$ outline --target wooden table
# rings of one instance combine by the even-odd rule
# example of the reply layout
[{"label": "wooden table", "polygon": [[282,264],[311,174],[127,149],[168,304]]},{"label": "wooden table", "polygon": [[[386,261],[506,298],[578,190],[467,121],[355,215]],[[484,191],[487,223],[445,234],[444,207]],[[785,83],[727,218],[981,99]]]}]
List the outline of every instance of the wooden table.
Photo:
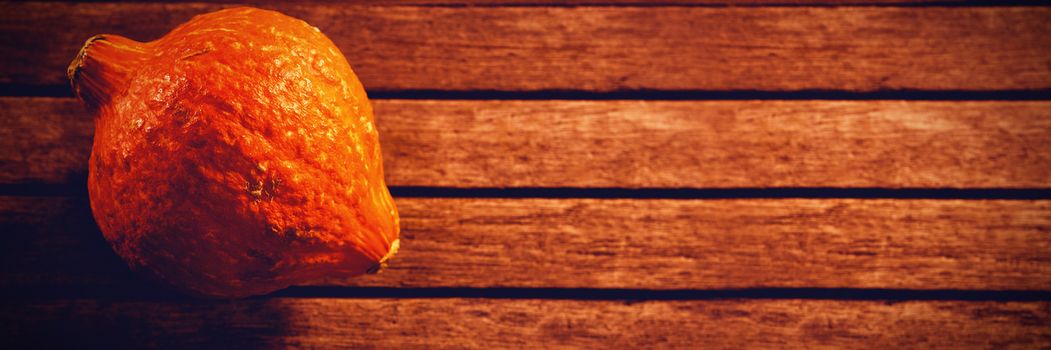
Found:
[{"label": "wooden table", "polygon": [[65,86],[65,68],[83,40],[96,33],[117,33],[141,40],[154,39],[191,16],[226,6],[212,3],[156,2],[79,3],[31,2],[0,3],[0,220],[1,348],[93,347],[256,348],[306,347],[449,348],[1051,348],[1051,8],[1022,1],[1008,4],[903,0],[812,0],[552,1],[373,0],[351,5],[335,2],[261,4],[314,23],[342,49],[374,99],[388,178],[402,214],[403,248],[386,273],[351,280],[347,286],[305,286],[247,300],[207,301],[175,295],[130,273],[104,242],[91,216],[84,187],[94,124]]}]

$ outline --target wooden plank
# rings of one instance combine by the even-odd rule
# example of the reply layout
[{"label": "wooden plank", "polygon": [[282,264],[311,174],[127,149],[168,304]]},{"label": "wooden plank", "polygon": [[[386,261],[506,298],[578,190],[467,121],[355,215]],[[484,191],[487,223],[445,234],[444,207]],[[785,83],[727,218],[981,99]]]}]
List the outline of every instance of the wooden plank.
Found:
[{"label": "wooden plank", "polygon": [[0,98],[0,170],[0,183],[8,184],[31,183],[83,183],[87,176],[88,163],[94,132],[94,121],[76,100],[69,98],[61,99],[41,98]]},{"label": "wooden plank", "polygon": [[[342,49],[369,91],[420,90],[490,90],[513,91],[544,90],[622,91],[643,90],[751,90],[774,91],[821,90],[872,91],[909,89],[928,90],[1051,89],[1051,46],[1045,33],[1051,32],[1051,7],[734,7],[512,6],[508,7],[378,6],[350,6],[335,3],[283,4],[267,5],[318,26]],[[7,63],[0,68],[0,84],[66,85],[65,68],[85,39],[97,33],[123,34],[138,40],[153,40],[194,15],[228,6],[219,4],[95,3],[2,3],[1,13],[19,14],[0,19],[0,51],[6,52]]]},{"label": "wooden plank", "polygon": [[3,252],[0,256],[0,287],[23,287],[42,286],[51,287],[104,286],[117,288],[150,285],[135,277],[121,259],[112,251],[95,224],[86,198],[12,197],[0,197],[0,248]]},{"label": "wooden plank", "polygon": [[83,299],[73,300],[0,302],[0,322],[5,341],[34,347],[181,348],[207,346],[242,348],[526,348],[692,348],[704,343],[705,348],[786,349],[894,348],[957,349],[963,348],[1030,349],[1051,347],[1051,302],[913,302],[891,303],[866,301],[780,300],[649,301],[645,302],[557,300],[432,299],[261,299],[237,301],[114,301]]},{"label": "wooden plank", "polygon": [[1048,187],[1051,183],[1051,102],[753,101],[467,101],[382,101],[376,105],[390,184],[397,185],[481,187],[522,186],[551,187],[658,187],[681,188],[726,187]]},{"label": "wooden plank", "polygon": [[[687,289],[760,288],[764,287],[914,289],[1051,290],[1051,201],[975,200],[873,200],[839,199],[642,200],[552,199],[396,198],[402,218],[402,249],[382,274],[343,280],[331,280],[321,284],[384,287],[459,287]],[[107,247],[92,220],[85,198],[0,197],[0,211],[5,229],[0,286],[11,288],[65,286],[141,286]]]},{"label": "wooden plank", "polygon": [[[608,6],[758,6],[768,6],[791,5],[797,6],[848,5],[963,5],[972,4],[978,6],[986,4],[988,0],[655,0],[651,1],[643,0],[357,0],[355,4],[408,6],[417,5],[440,6],[536,6],[540,5],[557,6],[597,5]],[[110,0],[106,2],[130,3],[139,2],[164,3],[223,3],[225,0],[154,0],[150,1],[134,0]],[[1046,4],[1044,0],[1014,0],[1005,6],[1024,4],[1039,5]],[[279,1],[257,1],[247,2],[257,4],[273,4]],[[43,0],[39,2],[61,2],[66,0]]]},{"label": "wooden plank", "polygon": [[[394,186],[499,187],[644,187],[683,188],[781,187],[956,187],[1039,188],[1051,186],[1051,101],[506,101],[376,100],[376,108],[388,183]],[[0,183],[83,183],[93,131],[93,123],[76,101],[66,98],[0,98]]]}]

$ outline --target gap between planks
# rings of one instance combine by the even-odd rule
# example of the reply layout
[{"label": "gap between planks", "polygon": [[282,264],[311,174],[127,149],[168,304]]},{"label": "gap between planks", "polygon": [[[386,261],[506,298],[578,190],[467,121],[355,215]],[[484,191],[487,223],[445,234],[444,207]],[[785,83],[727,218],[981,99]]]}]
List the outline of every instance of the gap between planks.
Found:
[{"label": "gap between planks", "polygon": [[[374,100],[387,180],[390,186],[412,188],[617,188],[636,189],[829,188],[944,189],[1047,189],[1051,183],[1051,101],[574,101]],[[93,135],[93,121],[73,98],[0,98],[0,183],[7,185],[83,184]]]},{"label": "gap between planks", "polygon": [[[1051,88],[1051,48],[1044,33],[1051,32],[1051,7],[652,7],[540,6],[518,7],[352,6],[335,3],[273,3],[264,5],[303,19],[324,31],[345,54],[369,91],[438,90],[468,91],[475,90],[520,91],[554,90],[611,91],[636,90],[776,91],[833,90],[864,92],[891,90],[1045,90]],[[0,67],[0,84],[64,86],[66,66],[88,36],[104,33],[119,34],[140,40],[153,40],[195,15],[219,9],[229,5],[193,3],[0,3],[0,12],[18,14],[0,22],[0,51],[8,53],[6,64]]]}]

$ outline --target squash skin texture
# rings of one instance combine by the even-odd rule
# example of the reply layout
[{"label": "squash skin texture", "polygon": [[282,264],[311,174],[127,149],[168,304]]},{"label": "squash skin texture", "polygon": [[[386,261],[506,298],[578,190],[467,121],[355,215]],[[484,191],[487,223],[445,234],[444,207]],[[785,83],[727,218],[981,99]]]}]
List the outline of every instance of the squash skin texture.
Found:
[{"label": "squash skin texture", "polygon": [[141,43],[110,35],[90,39],[69,70],[75,90],[95,116],[96,130],[89,166],[88,187],[93,214],[106,239],[131,268],[188,293],[208,297],[240,297],[263,294],[293,285],[343,279],[375,270],[397,250],[399,234],[398,214],[384,179],[378,132],[364,88],[337,47],[315,27],[277,12],[250,8],[232,8],[198,16],[156,41]]}]

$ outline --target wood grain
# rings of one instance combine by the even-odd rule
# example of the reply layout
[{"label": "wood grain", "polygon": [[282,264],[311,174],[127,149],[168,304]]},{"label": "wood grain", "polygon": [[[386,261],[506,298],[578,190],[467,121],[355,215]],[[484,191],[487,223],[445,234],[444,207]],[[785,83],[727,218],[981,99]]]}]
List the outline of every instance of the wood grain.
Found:
[{"label": "wood grain", "polygon": [[703,343],[706,348],[799,349],[882,348],[969,349],[973,348],[1032,349],[1051,346],[1051,304],[1044,302],[1025,303],[957,302],[909,302],[897,303],[809,300],[743,300],[630,302],[612,301],[455,299],[266,299],[220,302],[194,301],[176,302],[83,300],[0,301],[0,322],[5,342],[43,347],[174,348],[200,347],[267,348],[378,348],[421,349],[468,348],[473,349],[541,347],[553,348],[693,348]]},{"label": "wood grain", "polygon": [[376,103],[389,183],[396,185],[479,187],[525,186],[552,187],[660,187],[681,188],[724,187],[1048,187],[1051,183],[1051,102],[756,101],[463,101],[381,101]]},{"label": "wood grain", "polygon": [[[557,199],[396,198],[402,217],[402,248],[384,273],[321,284],[385,287],[459,287],[687,289],[755,288],[759,287],[1017,290],[1049,290],[1051,281],[1051,201],[975,200],[864,200],[842,199],[724,200],[629,200]],[[109,249],[94,225],[85,198],[46,198],[0,197],[1,225],[5,226],[0,284],[4,287],[105,286],[142,286]]]},{"label": "wood grain", "polygon": [[72,99],[30,98],[0,98],[0,183],[83,183],[87,176],[87,168],[94,132],[94,122],[77,100]]},{"label": "wood grain", "polygon": [[[1051,186],[1051,102],[1045,101],[652,101],[492,101],[375,100],[388,184],[396,186],[501,187],[649,187],[678,188],[787,187],[964,187],[1041,188]],[[0,184],[44,183],[51,184],[83,183],[94,125],[77,101],[66,98],[0,98]]]},{"label": "wood grain", "polygon": [[[817,90],[873,91],[890,90],[1016,90],[1051,88],[1051,44],[1044,33],[1051,32],[1051,7],[836,7],[518,6],[505,7],[381,6],[350,6],[335,3],[277,4],[267,5],[320,27],[342,49],[369,91],[432,90],[489,90],[512,91],[553,90],[616,91],[651,90],[747,90],[776,91]],[[140,40],[153,40],[194,15],[227,6],[218,4],[98,3],[2,3],[0,13],[13,14],[0,19],[0,52],[5,52],[6,64],[0,67],[0,84],[66,85],[65,68],[84,40],[97,33],[121,34]]]},{"label": "wood grain", "polygon": [[[791,5],[795,6],[860,5],[864,6],[875,5],[965,5],[969,4],[980,5],[984,4],[985,0],[654,0],[650,1],[644,0],[357,0],[354,4],[408,6],[418,5],[437,6],[573,6],[584,5],[617,6],[772,6]],[[150,3],[224,3],[224,0],[151,0]],[[271,5],[278,1],[254,0],[238,2],[255,6]],[[1015,5],[1027,3],[1034,5],[1040,5],[1047,2],[1042,0],[1016,0],[1009,5]],[[145,1],[139,0],[107,0],[103,2],[133,3]],[[67,0],[43,0],[37,2],[62,2]],[[335,3],[339,1],[328,0],[324,1],[314,1],[315,3],[322,2]],[[104,1],[88,0],[80,2],[102,2]]]}]

